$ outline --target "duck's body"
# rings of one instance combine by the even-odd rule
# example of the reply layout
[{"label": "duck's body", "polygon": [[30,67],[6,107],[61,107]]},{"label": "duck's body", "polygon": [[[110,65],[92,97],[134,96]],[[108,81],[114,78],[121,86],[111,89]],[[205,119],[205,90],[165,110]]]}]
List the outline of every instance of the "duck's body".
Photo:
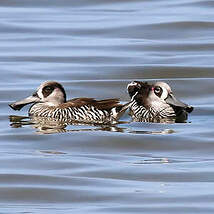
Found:
[{"label": "duck's body", "polygon": [[116,109],[120,110],[123,106],[124,105],[120,105],[118,100],[117,99],[113,99],[103,100],[98,101],[91,98],[78,98],[67,101],[66,103],[61,104],[57,106],[52,106],[46,105],[43,103],[39,103],[32,105],[30,109],[29,110],[29,115],[31,116],[35,116],[53,118],[61,120],[69,120],[81,122],[86,123],[98,123],[102,124],[109,123],[113,123],[117,121],[119,119],[117,113]]},{"label": "duck's body", "polygon": [[11,104],[9,106],[15,110],[20,110],[23,106],[28,104],[33,103],[29,110],[29,115],[31,116],[52,118],[67,121],[75,121],[85,123],[94,123],[101,124],[116,123],[126,110],[129,106],[129,104],[124,105],[120,104],[118,99],[96,100],[92,98],[77,98],[66,101],[66,96],[65,91],[61,84],[56,82],[50,81],[48,82],[44,82],[33,95],[23,100]]},{"label": "duck's body", "polygon": [[149,84],[146,82],[134,81],[128,85],[128,91],[130,96],[132,100],[130,107],[130,114],[134,121],[139,121],[160,122],[161,120],[172,119],[176,119],[179,121],[185,121],[188,115],[193,109],[193,107],[186,104],[182,102],[175,98],[173,94],[169,85],[163,82],[157,82],[154,84]]}]

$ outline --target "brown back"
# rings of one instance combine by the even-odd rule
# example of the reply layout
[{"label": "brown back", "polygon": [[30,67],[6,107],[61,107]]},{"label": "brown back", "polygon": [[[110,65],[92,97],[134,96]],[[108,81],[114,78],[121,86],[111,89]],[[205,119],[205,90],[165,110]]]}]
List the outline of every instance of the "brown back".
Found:
[{"label": "brown back", "polygon": [[96,100],[93,98],[75,98],[70,100],[65,103],[62,104],[58,107],[62,108],[75,107],[80,107],[85,105],[92,106],[93,106],[100,110],[108,110],[108,111],[115,107],[120,107],[124,105],[120,104],[119,103],[119,99],[110,99],[100,100]]}]

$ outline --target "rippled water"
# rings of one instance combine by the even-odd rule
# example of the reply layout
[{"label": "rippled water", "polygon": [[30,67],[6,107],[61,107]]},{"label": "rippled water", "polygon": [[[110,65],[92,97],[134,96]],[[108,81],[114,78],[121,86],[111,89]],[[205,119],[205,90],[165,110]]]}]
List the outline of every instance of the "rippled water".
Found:
[{"label": "rippled water", "polygon": [[[0,1],[0,63],[1,67],[0,90],[1,95],[0,148],[0,213],[7,213],[123,213],[214,213],[214,207],[214,166],[213,152],[214,148],[214,104],[213,89],[214,20],[213,16],[214,2],[203,0],[176,0],[172,1],[158,0],[149,1],[127,0],[114,1],[98,0],[60,1],[54,0],[50,1],[14,0],[15,1]],[[169,83],[179,98],[195,107],[186,123],[168,124],[132,123],[127,113],[122,119],[122,122],[114,127],[98,127],[83,125],[69,125],[61,129],[44,129],[29,124],[28,118],[21,126],[11,124],[9,115],[27,116],[28,107],[19,112],[14,112],[7,104],[29,95],[45,80],[55,80],[61,82],[65,87],[68,97],[93,97],[98,99],[118,97],[124,102],[130,100],[126,91],[126,84],[133,80],[145,80],[152,81],[161,79]]]}]

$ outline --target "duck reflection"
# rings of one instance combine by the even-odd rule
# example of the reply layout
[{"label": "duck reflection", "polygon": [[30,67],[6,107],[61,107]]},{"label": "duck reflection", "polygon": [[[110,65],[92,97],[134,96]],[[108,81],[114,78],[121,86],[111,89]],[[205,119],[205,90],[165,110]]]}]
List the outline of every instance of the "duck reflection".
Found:
[{"label": "duck reflection", "polygon": [[[48,134],[61,133],[70,132],[89,131],[102,131],[119,132],[123,132],[125,128],[120,128],[115,125],[102,125],[81,123],[70,121],[55,119],[51,118],[37,117],[27,117],[12,115],[9,116],[10,122],[10,126],[14,128],[19,128],[27,125],[31,125],[34,129],[35,128],[37,133],[44,134]],[[74,126],[70,129],[68,129],[68,126]]]},{"label": "duck reflection", "polygon": [[188,123],[182,119],[184,118],[160,118],[162,119],[158,118],[132,118],[132,122],[137,122],[152,123],[158,123],[167,124],[182,123]]},{"label": "duck reflection", "polygon": [[[12,115],[9,116],[10,122],[10,126],[14,128],[20,128],[26,126],[31,126],[36,129],[36,133],[41,134],[54,134],[58,133],[75,132],[83,132],[87,131],[92,132],[97,131],[118,132],[122,133],[139,134],[146,134],[157,135],[170,134],[175,133],[174,130],[169,129],[157,130],[150,130],[152,131],[144,130],[139,130],[139,126],[136,131],[133,127],[128,127],[126,126],[132,123],[124,121],[117,124],[111,125],[107,125],[80,123],[72,121],[62,120],[50,118],[38,117],[27,117]],[[140,121],[143,122],[149,122],[147,121]],[[119,127],[119,126],[123,126],[124,127]]]}]

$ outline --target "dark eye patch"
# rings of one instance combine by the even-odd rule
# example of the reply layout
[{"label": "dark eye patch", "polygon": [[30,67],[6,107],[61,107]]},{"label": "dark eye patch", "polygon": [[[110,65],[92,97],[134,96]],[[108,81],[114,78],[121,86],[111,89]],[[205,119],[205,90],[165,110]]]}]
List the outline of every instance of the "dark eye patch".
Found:
[{"label": "dark eye patch", "polygon": [[154,93],[159,97],[161,97],[161,96],[163,92],[162,88],[158,86],[157,85],[154,89]]},{"label": "dark eye patch", "polygon": [[43,96],[46,97],[47,97],[53,92],[54,88],[53,86],[45,86],[42,91]]}]

